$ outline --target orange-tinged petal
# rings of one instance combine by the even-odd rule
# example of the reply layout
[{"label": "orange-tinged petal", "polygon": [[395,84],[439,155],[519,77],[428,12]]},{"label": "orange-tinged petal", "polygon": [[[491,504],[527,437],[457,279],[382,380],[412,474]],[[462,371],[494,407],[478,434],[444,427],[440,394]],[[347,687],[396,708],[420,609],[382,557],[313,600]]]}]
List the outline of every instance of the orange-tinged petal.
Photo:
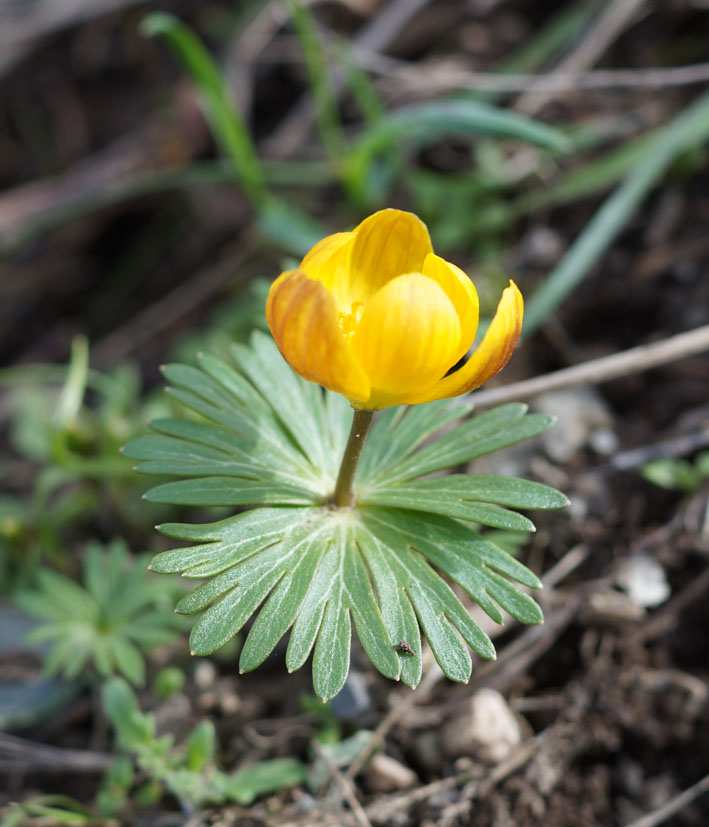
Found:
[{"label": "orange-tinged petal", "polygon": [[368,377],[372,391],[365,407],[376,409],[401,403],[401,397],[433,386],[454,363],[460,340],[460,324],[455,307],[440,286],[430,278],[419,273],[411,273],[394,278],[385,285],[366,303],[351,340],[355,355]]},{"label": "orange-tinged petal", "polygon": [[271,286],[266,306],[266,315],[269,327],[281,353],[293,369],[305,378],[343,395],[355,402],[365,402],[371,393],[369,383],[338,323],[338,312],[334,297],[321,282],[310,278],[301,270],[283,273]]},{"label": "orange-tinged petal", "polygon": [[353,245],[350,263],[350,281],[351,301],[366,301],[390,280],[403,274],[421,272],[426,256],[433,251],[426,225],[414,214],[393,209],[386,209],[375,213],[363,221],[354,231],[356,238]]},{"label": "orange-tinged petal", "polygon": [[523,301],[521,293],[514,282],[510,281],[510,285],[504,290],[495,315],[481,343],[462,367],[439,382],[430,391],[411,396],[407,400],[407,404],[426,402],[456,396],[472,390],[483,384],[499,372],[509,361],[521,333],[523,314]]},{"label": "orange-tinged petal", "polygon": [[327,236],[310,249],[301,262],[299,269],[303,271],[311,278],[323,282],[331,291],[334,283],[343,279],[349,271],[349,262],[352,244],[355,238],[354,232],[342,232]]},{"label": "orange-tinged petal", "polygon": [[460,346],[453,361],[453,365],[466,354],[473,343],[479,320],[479,303],[477,291],[468,276],[457,266],[432,253],[425,258],[422,273],[436,281],[444,291],[454,306],[458,314],[461,330]]}]

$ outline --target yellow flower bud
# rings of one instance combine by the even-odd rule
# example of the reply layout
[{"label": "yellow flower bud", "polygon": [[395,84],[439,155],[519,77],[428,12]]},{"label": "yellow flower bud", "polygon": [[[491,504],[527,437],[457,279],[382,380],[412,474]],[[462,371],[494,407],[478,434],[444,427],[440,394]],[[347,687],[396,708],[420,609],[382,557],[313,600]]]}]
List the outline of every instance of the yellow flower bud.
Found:
[{"label": "yellow flower bud", "polygon": [[522,325],[523,299],[514,282],[504,290],[495,315],[482,342],[463,365],[448,375],[448,371],[466,355],[474,340],[478,322],[479,303],[475,287],[462,270],[434,254],[426,226],[412,213],[386,209],[369,216],[354,231],[329,235],[313,247],[296,270],[284,272],[271,286],[266,307],[267,321],[281,353],[295,371],[307,379],[346,396],[355,408],[373,410],[395,405],[420,403],[463,394],[486,382],[507,364],[518,341]]}]

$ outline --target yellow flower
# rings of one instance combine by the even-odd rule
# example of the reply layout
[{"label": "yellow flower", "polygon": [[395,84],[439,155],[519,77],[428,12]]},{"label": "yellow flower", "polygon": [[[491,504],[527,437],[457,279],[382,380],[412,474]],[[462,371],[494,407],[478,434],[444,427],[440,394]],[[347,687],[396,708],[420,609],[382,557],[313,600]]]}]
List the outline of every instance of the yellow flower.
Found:
[{"label": "yellow flower", "polygon": [[504,290],[495,315],[480,345],[462,366],[448,375],[448,371],[466,355],[474,340],[478,322],[479,305],[476,290],[462,270],[434,254],[426,226],[412,213],[387,208],[370,216],[353,231],[329,235],[313,247],[296,270],[284,272],[271,286],[266,307],[268,324],[281,353],[295,371],[307,379],[346,396],[355,408],[373,410],[395,405],[420,403],[459,395],[476,388],[498,373],[509,361],[522,329],[523,303],[521,293],[513,282]]}]

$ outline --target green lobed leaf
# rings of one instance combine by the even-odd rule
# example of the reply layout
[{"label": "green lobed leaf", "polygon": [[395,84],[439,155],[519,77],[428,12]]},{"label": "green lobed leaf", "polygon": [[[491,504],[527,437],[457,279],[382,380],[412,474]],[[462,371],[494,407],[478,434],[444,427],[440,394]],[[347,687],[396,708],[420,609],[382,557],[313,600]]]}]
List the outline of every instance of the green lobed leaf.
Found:
[{"label": "green lobed leaf", "polygon": [[377,482],[384,479],[387,483],[411,479],[462,464],[535,436],[550,427],[554,422],[554,418],[546,415],[527,413],[527,406],[521,403],[510,403],[470,418],[403,459],[379,469],[373,479]]},{"label": "green lobed leaf", "polygon": [[144,652],[159,644],[171,642],[176,635],[174,614],[165,602],[174,587],[171,583],[151,578],[146,571],[143,560],[132,555],[123,540],[113,540],[106,549],[97,543],[89,544],[85,560],[83,577],[85,588],[59,573],[47,569],[39,571],[35,589],[18,598],[22,607],[46,621],[32,630],[31,639],[52,644],[45,661],[47,674],[61,672],[68,677],[78,677],[90,661],[102,677],[120,673],[133,683],[143,684],[145,675]]},{"label": "green lobed leaf", "polygon": [[398,587],[407,598],[442,670],[452,681],[465,682],[469,679],[472,663],[467,649],[452,625],[453,623],[469,645],[475,644],[478,650],[494,658],[494,650],[488,638],[470,618],[463,606],[450,588],[430,566],[417,550],[411,548],[398,531],[364,518],[365,525],[360,536],[363,549],[368,550],[369,555],[383,554],[397,581]]},{"label": "green lobed leaf", "polygon": [[273,340],[264,334],[257,332],[252,336],[251,349],[239,344],[233,346],[233,353],[240,367],[278,415],[279,419],[315,468],[327,467],[332,458],[328,456],[327,447],[321,438],[325,419],[322,392],[317,386],[302,379],[294,373],[280,354]]},{"label": "green lobed leaf", "polygon": [[472,403],[446,399],[416,406],[388,408],[378,414],[365,443],[357,472],[357,480],[364,480],[384,473],[382,469],[390,467],[408,456],[433,434],[452,424],[463,420],[472,410]]},{"label": "green lobed leaf", "polygon": [[[496,656],[491,641],[472,618],[445,578],[458,585],[497,622],[504,621],[504,612],[523,623],[541,622],[539,606],[516,585],[537,588],[540,581],[518,561],[473,529],[471,522],[524,533],[534,529],[529,519],[507,508],[560,508],[567,498],[546,486],[522,480],[482,475],[420,478],[533,436],[552,424],[552,418],[528,413],[526,406],[513,403],[468,419],[471,403],[453,399],[380,413],[375,420],[356,475],[356,508],[336,509],[328,505],[351,422],[351,409],[344,398],[324,391],[294,375],[270,339],[257,333],[250,346],[234,348],[235,366],[201,355],[198,368],[171,365],[164,368],[174,396],[200,417],[199,422],[164,419],[152,423],[157,434],[134,441],[125,450],[144,470],[181,478],[155,487],[146,496],[155,501],[194,505],[264,505],[217,522],[200,525],[171,523],[158,527],[163,534],[186,541],[187,547],[159,553],[151,563],[152,570],[205,580],[177,603],[178,612],[200,615],[189,638],[194,654],[208,654],[222,646],[254,618],[241,651],[239,667],[242,673],[258,667],[289,634],[284,663],[290,671],[301,667],[312,655],[313,685],[319,698],[329,699],[339,692],[348,674],[353,627],[367,655],[381,673],[415,688],[421,677],[422,631],[447,677],[466,682],[473,666],[468,646],[484,659]],[[142,627],[149,638],[161,630],[147,618]],[[128,638],[139,644],[142,637],[126,630]]]},{"label": "green lobed leaf", "polygon": [[221,385],[198,369],[185,366],[166,366],[163,371],[167,379],[176,387],[168,389],[172,396],[196,412],[210,420],[225,426],[232,431],[240,449],[250,454],[261,457],[263,462],[280,467],[290,467],[306,478],[313,473],[313,469],[293,444],[288,434],[281,426],[272,410],[263,411],[259,406],[245,401],[227,385]]},{"label": "green lobed leaf", "polygon": [[293,525],[313,519],[319,510],[279,508],[262,508],[243,513],[231,518],[210,524],[194,525],[170,523],[157,526],[160,532],[172,538],[199,541],[201,545],[164,552],[155,556],[149,566],[153,571],[164,573],[182,572],[186,577],[205,577],[219,573],[256,552],[282,540],[286,533]]},{"label": "green lobed leaf", "polygon": [[493,620],[501,624],[504,620],[495,603],[499,605],[520,622],[531,624],[542,622],[541,611],[535,602],[508,581],[512,580],[534,589],[542,587],[541,581],[528,569],[493,543],[456,520],[425,514],[409,514],[396,510],[370,511],[370,520],[396,530],[452,580],[463,588]]},{"label": "green lobed leaf", "polygon": [[202,772],[214,760],[217,744],[217,737],[214,725],[210,720],[206,719],[195,726],[187,740],[185,756],[188,770],[192,772]]},{"label": "green lobed leaf", "polygon": [[155,487],[144,495],[150,502],[183,505],[210,506],[235,506],[265,504],[278,504],[309,505],[322,499],[309,491],[275,483],[263,482],[256,479],[229,477],[207,477],[168,483]]},{"label": "green lobed leaf", "polygon": [[213,506],[236,506],[266,504],[306,505],[323,502],[332,491],[347,437],[351,417],[348,403],[336,394],[330,394],[295,375],[282,358],[271,338],[255,333],[250,348],[234,346],[236,369],[211,357],[200,355],[200,368],[168,364],[162,371],[173,386],[168,389],[172,396],[208,421],[197,422],[163,419],[151,423],[157,435],[138,438],[124,447],[124,455],[139,461],[137,468],[140,472],[188,478],[158,486],[147,493],[146,499],[162,503]]},{"label": "green lobed leaf", "polygon": [[243,378],[240,386],[223,375],[217,379],[198,368],[180,365],[168,365],[163,367],[165,378],[179,390],[172,390],[173,395],[197,412],[216,422],[223,420],[229,429],[236,432],[241,448],[258,445],[260,449],[285,450],[287,454],[302,463],[302,457],[282,428],[274,411],[249,383]]},{"label": "green lobed leaf", "polygon": [[[200,654],[212,653],[237,633],[254,613],[258,612],[242,650],[239,669],[246,672],[260,665],[290,628],[286,664],[290,671],[301,667],[312,653],[314,686],[319,698],[330,699],[341,689],[349,668],[352,622],[365,651],[380,672],[416,687],[421,675],[421,627],[444,671],[452,680],[467,681],[472,665],[466,644],[483,657],[495,657],[492,645],[436,569],[457,583],[497,621],[503,620],[497,605],[524,623],[541,621],[537,605],[509,581],[514,580],[534,588],[540,583],[522,564],[457,520],[418,512],[368,507],[346,510],[311,508],[260,508],[204,527],[169,524],[160,528],[164,533],[204,544],[159,554],[151,566],[158,571],[181,570],[190,577],[209,577],[178,604],[178,612],[202,613],[190,636],[193,652]],[[396,650],[402,640],[414,653]]]},{"label": "green lobed leaf", "polygon": [[389,639],[393,645],[404,643],[413,651],[413,655],[405,652],[399,654],[402,682],[414,689],[421,679],[422,669],[422,660],[421,637],[416,614],[407,592],[397,576],[399,570],[384,544],[377,540],[373,533],[362,526],[356,530],[356,541],[373,583],[383,620]]},{"label": "green lobed leaf", "polygon": [[135,696],[131,689],[122,679],[114,678],[104,683],[102,690],[102,702],[105,713],[115,730],[119,744],[127,750],[139,749],[144,743],[152,738],[154,734],[154,721],[153,716],[142,713]]},{"label": "green lobed leaf", "polygon": [[352,539],[354,522],[329,509],[272,509],[255,510],[193,531],[174,524],[161,528],[167,533],[205,540],[204,546],[163,553],[154,559],[152,569],[162,571],[181,569],[190,576],[214,575],[181,600],[176,610],[186,613],[203,612],[191,635],[190,645],[196,654],[212,653],[237,633],[263,602],[261,609],[243,647],[240,663],[241,671],[253,669],[265,659],[288,629],[293,626],[286,661],[290,669],[300,667],[314,648],[314,685],[320,697],[331,698],[340,690],[348,671],[352,617],[363,647],[379,670],[395,679],[399,674],[399,660],[389,639],[364,565]]},{"label": "green lobed leaf", "polygon": [[249,806],[258,796],[303,783],[307,777],[307,769],[305,765],[293,758],[278,758],[253,764],[231,775],[219,773],[215,780],[222,795],[242,806]]},{"label": "green lobed leaf", "polygon": [[359,491],[357,502],[364,506],[389,506],[417,511],[422,511],[464,519],[483,525],[510,531],[531,532],[535,530],[534,524],[527,518],[517,513],[500,507],[483,504],[466,496],[466,492],[454,483],[447,484],[448,477],[441,477],[434,480],[423,480],[405,485],[393,485],[387,488]]},{"label": "green lobed leaf", "polygon": [[543,484],[522,479],[487,475],[463,475],[458,474],[379,486],[375,488],[365,489],[358,494],[358,502],[365,504],[391,505],[415,508],[419,510],[447,514],[449,508],[456,513],[450,516],[461,516],[460,509],[469,503],[486,503],[517,508],[549,510],[568,506],[569,502],[565,495]]}]

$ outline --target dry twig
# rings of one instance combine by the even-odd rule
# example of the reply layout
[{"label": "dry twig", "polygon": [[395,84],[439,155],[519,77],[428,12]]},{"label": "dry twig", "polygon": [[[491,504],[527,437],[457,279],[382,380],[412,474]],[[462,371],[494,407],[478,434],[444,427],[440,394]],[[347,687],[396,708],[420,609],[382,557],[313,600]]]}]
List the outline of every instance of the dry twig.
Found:
[{"label": "dry twig", "polygon": [[[630,23],[646,0],[614,0],[604,10],[595,25],[576,49],[561,61],[555,69],[552,75],[580,74],[595,63]],[[533,85],[513,104],[514,108],[529,115],[534,115],[542,108],[548,99],[549,92]]]},{"label": "dry twig", "polygon": [[501,387],[475,393],[470,397],[478,407],[486,407],[520,399],[527,399],[551,391],[589,384],[595,384],[639,372],[709,350],[709,324],[655,343],[640,346],[615,354],[580,364],[532,379],[525,380]]},{"label": "dry twig", "polygon": [[[422,8],[432,0],[392,0],[383,9],[365,24],[353,40],[352,47],[375,53],[384,49]],[[301,145],[313,123],[315,112],[311,96],[308,92],[292,108],[276,129],[264,143],[265,154],[274,157],[287,157],[293,155]],[[333,83],[337,93],[344,87],[344,80],[339,76],[333,76]]]},{"label": "dry twig", "polygon": [[197,114],[196,103],[191,93],[179,92],[166,114],[160,113],[122,135],[106,147],[85,157],[60,175],[49,176],[22,184],[0,194],[0,248],[10,249],[28,235],[28,228],[36,227],[41,229],[48,216],[60,212],[71,215],[81,211],[83,203],[100,202],[109,187],[120,187],[121,182],[134,175],[163,172],[172,169],[198,155],[206,144],[207,134],[203,121]]},{"label": "dry twig", "polygon": [[339,789],[343,797],[348,804],[352,812],[358,827],[371,827],[371,823],[360,803],[357,798],[352,781],[340,772],[338,768],[328,755],[322,748],[317,739],[313,739],[312,743],[317,754],[326,765],[329,773]]},{"label": "dry twig", "polygon": [[137,5],[139,0],[35,0],[35,2],[18,3],[14,2],[0,3],[0,75],[4,74],[29,53],[38,41],[49,34],[84,22],[93,18],[116,12],[128,6]]},{"label": "dry twig", "polygon": [[345,776],[350,782],[357,776],[378,746],[383,741],[387,734],[401,719],[411,707],[426,700],[434,686],[442,679],[443,673],[436,664],[431,664],[423,678],[417,690],[403,697],[399,701],[382,720],[373,733],[371,738],[366,746],[355,758],[348,768]]},{"label": "dry twig", "polygon": [[114,756],[100,752],[60,748],[38,743],[4,733],[0,733],[0,772],[22,772],[37,771],[87,773],[102,773],[114,762]]},{"label": "dry twig", "polygon": [[359,63],[366,68],[426,95],[437,94],[457,89],[502,93],[523,92],[533,90],[537,94],[626,88],[656,90],[660,88],[690,85],[709,82],[709,62],[675,67],[643,69],[599,70],[575,73],[509,74],[470,71],[460,68],[413,65],[384,56],[358,51],[357,55]]},{"label": "dry twig", "polygon": [[704,428],[653,444],[643,446],[616,454],[612,457],[610,463],[612,467],[618,470],[626,470],[638,467],[656,459],[686,455],[709,445],[709,418]]},{"label": "dry twig", "polygon": [[632,822],[628,827],[655,827],[665,821],[671,816],[678,812],[700,796],[709,790],[709,774],[682,792],[662,806],[650,813]]}]

